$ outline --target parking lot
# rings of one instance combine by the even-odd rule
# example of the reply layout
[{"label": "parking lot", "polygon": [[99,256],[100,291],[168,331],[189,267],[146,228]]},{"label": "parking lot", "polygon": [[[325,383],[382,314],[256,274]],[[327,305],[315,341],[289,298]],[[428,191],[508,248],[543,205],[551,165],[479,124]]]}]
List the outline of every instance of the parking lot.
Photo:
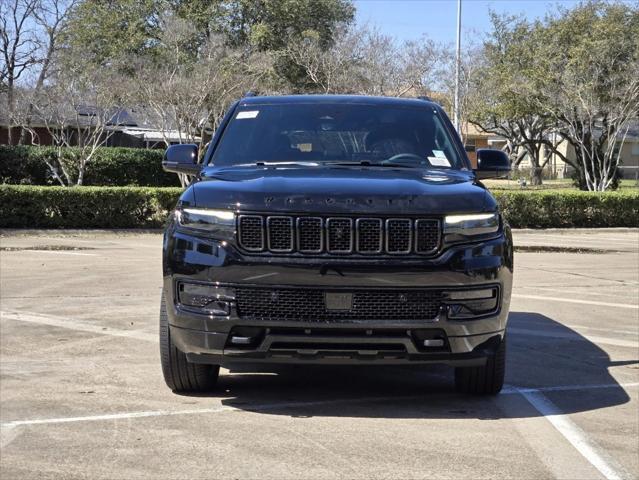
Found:
[{"label": "parking lot", "polygon": [[161,234],[120,232],[4,232],[0,238],[1,352],[0,361],[1,478],[495,478],[639,478],[639,230],[516,231],[515,285],[509,327],[507,386],[499,396],[490,398],[460,396],[453,391],[452,370],[446,367],[412,368],[293,368],[278,375],[222,371],[218,390],[206,396],[173,395],[162,380],[157,339],[157,322],[161,283]]}]

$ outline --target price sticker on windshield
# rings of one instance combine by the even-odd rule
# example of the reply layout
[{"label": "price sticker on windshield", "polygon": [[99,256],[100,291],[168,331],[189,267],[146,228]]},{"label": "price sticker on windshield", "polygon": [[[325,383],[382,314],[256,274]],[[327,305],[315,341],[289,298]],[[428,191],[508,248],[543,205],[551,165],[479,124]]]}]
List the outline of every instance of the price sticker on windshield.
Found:
[{"label": "price sticker on windshield", "polygon": [[432,166],[450,167],[451,166],[450,162],[446,156],[445,152],[438,150],[433,150],[433,156],[428,156],[427,158],[431,165]]},{"label": "price sticker on windshield", "polygon": [[255,118],[258,116],[259,112],[258,110],[253,110],[255,111],[242,111],[238,112],[235,118],[238,119],[250,119]]}]

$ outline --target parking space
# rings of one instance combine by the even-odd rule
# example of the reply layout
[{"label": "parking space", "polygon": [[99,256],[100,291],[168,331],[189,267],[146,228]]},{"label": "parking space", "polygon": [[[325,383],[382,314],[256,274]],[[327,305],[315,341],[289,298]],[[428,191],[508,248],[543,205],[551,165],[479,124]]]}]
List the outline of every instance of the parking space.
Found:
[{"label": "parking space", "polygon": [[639,230],[516,231],[515,243],[524,249],[516,253],[516,271],[509,329],[507,388],[495,398],[463,397],[453,392],[452,371],[446,367],[414,368],[290,368],[276,375],[223,371],[218,390],[202,397],[171,394],[162,381],[157,340],[157,321],[161,283],[161,234],[154,232],[4,232],[0,240],[0,397],[1,445],[0,470],[3,478],[470,478],[639,478]]}]

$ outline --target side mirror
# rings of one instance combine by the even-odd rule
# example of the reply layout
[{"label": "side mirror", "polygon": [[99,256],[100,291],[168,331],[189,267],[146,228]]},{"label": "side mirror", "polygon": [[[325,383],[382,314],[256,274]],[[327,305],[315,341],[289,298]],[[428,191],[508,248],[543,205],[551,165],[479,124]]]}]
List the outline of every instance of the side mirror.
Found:
[{"label": "side mirror", "polygon": [[477,149],[477,168],[475,171],[477,178],[481,179],[492,178],[506,178],[511,170],[509,157],[506,153],[500,150],[490,149]]},{"label": "side mirror", "polygon": [[194,144],[179,144],[177,145],[173,145],[167,148],[162,162],[162,166],[165,171],[184,174],[195,175],[199,173],[201,169],[201,165],[197,163],[198,159],[198,147]]}]

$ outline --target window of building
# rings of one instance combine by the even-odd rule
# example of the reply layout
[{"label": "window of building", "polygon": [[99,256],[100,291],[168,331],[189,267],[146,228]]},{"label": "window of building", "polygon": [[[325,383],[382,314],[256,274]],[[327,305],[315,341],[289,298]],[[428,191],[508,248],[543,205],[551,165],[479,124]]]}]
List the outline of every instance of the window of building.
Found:
[{"label": "window of building", "polygon": [[476,150],[476,139],[472,138],[467,138],[465,142],[465,151],[468,152],[475,152]]}]

